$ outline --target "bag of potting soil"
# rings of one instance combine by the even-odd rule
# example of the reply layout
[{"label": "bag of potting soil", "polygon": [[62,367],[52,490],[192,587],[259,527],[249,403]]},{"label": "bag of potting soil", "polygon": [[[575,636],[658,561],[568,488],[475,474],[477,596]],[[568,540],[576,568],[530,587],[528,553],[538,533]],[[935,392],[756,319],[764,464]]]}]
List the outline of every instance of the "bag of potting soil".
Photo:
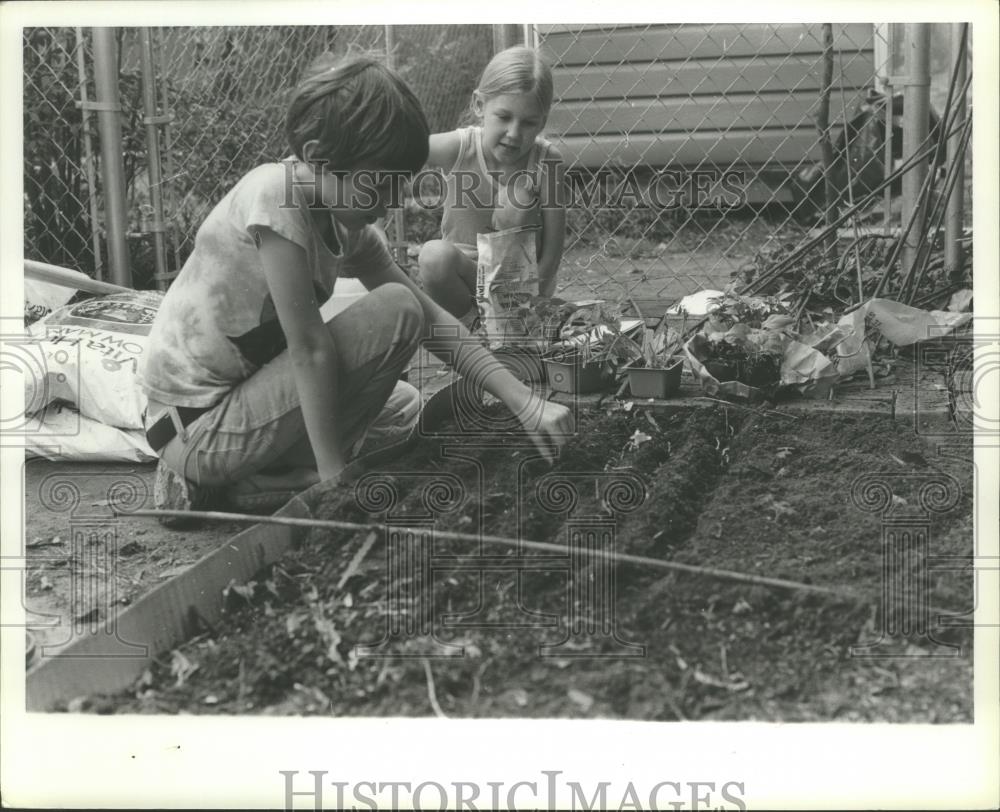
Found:
[{"label": "bag of potting soil", "polygon": [[83,416],[107,425],[127,429],[141,429],[146,398],[136,381],[136,371],[163,294],[155,291],[131,291],[91,299],[62,307],[30,326],[26,332],[32,340],[24,345],[32,357],[38,376],[26,375],[26,411],[34,412],[57,400],[65,401],[76,407]]},{"label": "bag of potting soil", "polygon": [[32,324],[50,313],[55,309],[66,304],[77,292],[73,288],[36,280],[26,276],[23,283],[25,304],[24,313],[25,326]]},{"label": "bag of potting soil", "polygon": [[142,430],[127,430],[110,426],[83,416],[73,409],[60,403],[53,403],[33,416],[33,422],[37,421],[37,431],[25,436],[25,454],[27,458],[37,457],[54,461],[121,462],[147,462],[157,460],[157,455],[150,447]]},{"label": "bag of potting soil", "polygon": [[536,241],[538,229],[534,227],[519,227],[477,236],[478,259],[477,270],[476,299],[491,349],[514,345],[524,346],[528,333],[523,315],[519,315],[518,310],[530,306],[538,291]]}]

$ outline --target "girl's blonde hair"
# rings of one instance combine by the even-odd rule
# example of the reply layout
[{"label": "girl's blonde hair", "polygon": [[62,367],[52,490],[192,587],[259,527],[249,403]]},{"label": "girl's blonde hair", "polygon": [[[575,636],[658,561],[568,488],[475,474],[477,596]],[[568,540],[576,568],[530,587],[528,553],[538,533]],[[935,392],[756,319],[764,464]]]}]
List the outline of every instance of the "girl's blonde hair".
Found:
[{"label": "girl's blonde hair", "polygon": [[476,89],[484,102],[503,94],[513,94],[526,93],[533,96],[541,109],[543,116],[547,117],[551,107],[553,98],[553,81],[551,68],[535,49],[524,46],[513,46],[495,55],[485,68]]}]

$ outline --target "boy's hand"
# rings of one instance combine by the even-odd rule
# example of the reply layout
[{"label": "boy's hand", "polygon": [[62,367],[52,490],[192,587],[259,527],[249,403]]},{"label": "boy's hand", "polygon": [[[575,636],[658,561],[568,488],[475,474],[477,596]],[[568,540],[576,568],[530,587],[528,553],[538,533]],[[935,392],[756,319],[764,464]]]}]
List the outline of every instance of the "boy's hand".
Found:
[{"label": "boy's hand", "polygon": [[[518,415],[526,431],[538,450],[551,465],[556,459],[558,451],[575,432],[575,423],[572,413],[566,406],[545,400],[533,394],[531,407]],[[536,410],[540,406],[541,414]]]}]

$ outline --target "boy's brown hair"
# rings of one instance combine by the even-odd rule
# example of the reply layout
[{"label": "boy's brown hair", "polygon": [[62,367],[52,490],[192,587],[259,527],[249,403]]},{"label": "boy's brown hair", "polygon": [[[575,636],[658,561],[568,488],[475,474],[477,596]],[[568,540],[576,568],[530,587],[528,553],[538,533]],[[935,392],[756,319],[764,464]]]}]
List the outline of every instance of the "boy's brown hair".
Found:
[{"label": "boy's brown hair", "polygon": [[377,59],[363,54],[352,53],[338,60],[328,53],[316,60],[291,95],[285,126],[286,139],[297,158],[304,159],[302,148],[310,139],[319,141],[311,160],[326,160],[337,170],[368,168],[415,173],[427,162],[429,126],[419,101],[403,80]]}]

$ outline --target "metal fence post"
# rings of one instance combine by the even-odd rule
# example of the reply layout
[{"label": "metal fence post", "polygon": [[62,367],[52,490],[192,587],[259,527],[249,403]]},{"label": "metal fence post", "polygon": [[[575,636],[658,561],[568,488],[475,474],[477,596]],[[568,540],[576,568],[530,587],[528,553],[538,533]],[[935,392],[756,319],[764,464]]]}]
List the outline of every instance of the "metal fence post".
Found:
[{"label": "metal fence post", "polygon": [[[405,227],[404,212],[402,208],[397,206],[393,209],[392,216],[394,239],[392,243],[395,249],[396,260],[399,265],[405,268],[407,263],[407,246],[405,238]],[[386,25],[384,29],[386,61],[387,68],[395,69],[395,59],[394,54],[395,42],[393,25]]]},{"label": "metal fence post", "polygon": [[497,53],[508,48],[521,43],[523,34],[523,26],[516,24],[493,24],[494,53]]},{"label": "metal fence post", "polygon": [[[930,26],[926,23],[906,23],[906,77],[904,81],[904,120],[903,155],[904,160],[919,151],[925,144],[928,133],[930,76],[929,71],[930,43]],[[926,201],[922,199],[921,191],[928,174],[928,162],[922,161],[904,175],[902,180],[903,210],[903,221],[912,216],[914,223],[905,240],[902,255],[902,272],[905,277],[913,266],[917,256],[917,246],[926,227]]]},{"label": "metal fence post", "polygon": [[[955,182],[947,203],[944,255],[945,270],[953,273],[962,267],[963,255],[961,241],[963,235],[964,217],[964,169],[957,171]],[[967,51],[962,49],[963,23],[952,23],[951,28],[951,51],[952,59],[958,59],[959,55],[963,55],[961,62],[957,67],[956,84],[958,88],[963,88],[967,77]],[[954,127],[959,129],[966,121],[966,96],[963,92],[960,97],[954,100],[956,107]],[[960,159],[960,140],[957,135],[948,141],[948,164]]]},{"label": "metal fence post", "polygon": [[132,279],[126,237],[127,220],[125,196],[124,168],[122,150],[121,114],[116,53],[115,28],[95,26],[92,30],[97,101],[89,106],[97,111],[100,135],[102,159],[101,164],[111,282],[132,288]]},{"label": "metal fence post", "polygon": [[[884,121],[883,168],[883,180],[894,170],[893,143],[894,118],[893,113],[893,65],[890,44],[892,25],[885,23],[875,25],[874,48],[876,73],[875,78],[876,90],[882,93],[884,97],[883,117]],[[892,184],[886,186],[883,195],[883,230],[886,237],[891,233],[892,219]]]},{"label": "metal fence post", "polygon": [[100,247],[99,218],[97,200],[96,176],[92,142],[90,132],[90,113],[88,107],[87,77],[84,58],[85,43],[82,28],[76,27],[75,32],[77,45],[76,54],[80,94],[80,102],[83,130],[84,160],[88,191],[88,200],[94,257],[95,276],[97,280],[103,280],[103,263]]},{"label": "metal fence post", "polygon": [[151,204],[153,211],[153,222],[145,226],[143,230],[152,232],[154,241],[155,282],[158,289],[165,290],[168,285],[169,276],[167,272],[166,258],[164,212],[162,196],[162,178],[160,162],[160,144],[158,126],[169,118],[157,115],[157,109],[151,28],[145,27],[140,29],[141,41],[141,62],[144,114],[143,119],[146,131],[146,143],[148,166],[148,180]]},{"label": "metal fence post", "polygon": [[[165,66],[163,55],[163,46],[164,32],[163,28],[159,26],[154,43],[154,65],[158,66],[160,72],[161,109],[168,120],[163,124],[164,160],[163,165],[166,175],[166,180],[162,189],[165,200],[165,210],[169,209],[172,217],[176,217],[175,202],[176,198],[171,192],[171,188],[167,183],[174,182],[173,161],[173,149],[171,128],[174,118],[170,111],[168,88],[169,83],[166,79]],[[175,230],[171,227],[170,233],[173,258],[173,267],[178,273],[182,265],[180,257],[179,244]]]}]

